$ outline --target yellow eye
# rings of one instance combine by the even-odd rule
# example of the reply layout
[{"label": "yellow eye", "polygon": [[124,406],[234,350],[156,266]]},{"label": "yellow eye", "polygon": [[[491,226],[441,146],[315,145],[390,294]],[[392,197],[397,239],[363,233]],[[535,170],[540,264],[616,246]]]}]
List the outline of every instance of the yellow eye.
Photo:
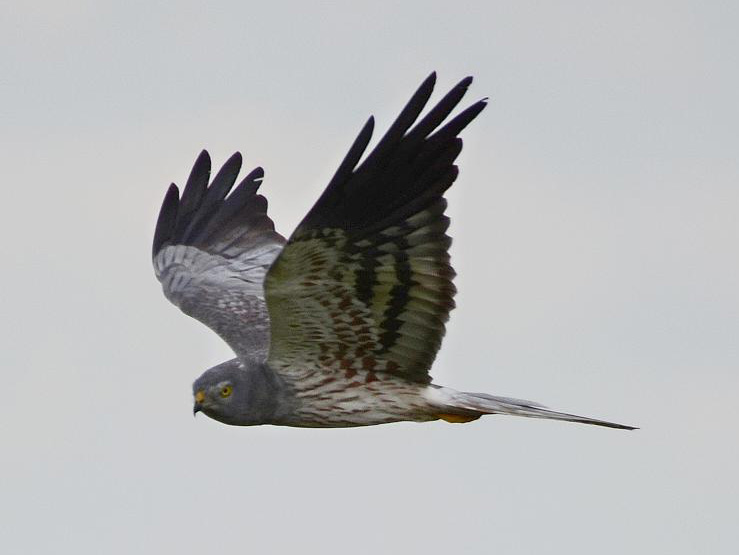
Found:
[{"label": "yellow eye", "polygon": [[221,397],[225,398],[231,395],[233,389],[231,385],[227,385],[223,387],[222,388],[220,392]]}]

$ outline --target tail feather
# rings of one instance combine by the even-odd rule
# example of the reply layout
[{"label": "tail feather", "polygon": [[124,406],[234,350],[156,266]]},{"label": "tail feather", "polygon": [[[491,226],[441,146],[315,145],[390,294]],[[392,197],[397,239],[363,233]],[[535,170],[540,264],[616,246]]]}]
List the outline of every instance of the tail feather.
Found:
[{"label": "tail feather", "polygon": [[458,392],[452,392],[450,406],[455,408],[482,414],[503,414],[534,418],[557,420],[587,424],[619,429],[633,430],[638,428],[597,419],[549,410],[545,407],[537,403],[525,400],[505,397],[501,397],[480,393]]}]

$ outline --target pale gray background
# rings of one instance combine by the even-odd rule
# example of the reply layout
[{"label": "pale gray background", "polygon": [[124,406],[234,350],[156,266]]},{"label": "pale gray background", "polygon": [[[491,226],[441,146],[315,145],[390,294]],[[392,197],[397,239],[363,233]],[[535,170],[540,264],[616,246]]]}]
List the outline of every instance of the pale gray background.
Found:
[{"label": "pale gray background", "polygon": [[[476,2],[253,3],[69,2],[3,2],[0,23],[1,300],[0,547],[4,553],[567,553],[736,553],[738,508],[739,272],[738,71],[737,10],[734,2]],[[367,116],[374,112],[382,131],[431,69],[438,69],[440,93],[469,73],[477,76],[468,101],[490,95],[491,105],[465,133],[461,176],[449,197],[459,293],[446,341],[432,373],[438,382],[461,388],[534,399],[557,408],[643,427],[633,432],[493,416],[465,426],[402,424],[355,430],[236,429],[191,416],[190,382],[205,368],[231,356],[218,337],[165,302],[150,267],[150,239],[160,200],[170,180],[182,184],[199,149],[207,147],[218,165],[239,148],[248,166],[265,165],[264,187],[277,228],[287,235],[317,197]]]}]

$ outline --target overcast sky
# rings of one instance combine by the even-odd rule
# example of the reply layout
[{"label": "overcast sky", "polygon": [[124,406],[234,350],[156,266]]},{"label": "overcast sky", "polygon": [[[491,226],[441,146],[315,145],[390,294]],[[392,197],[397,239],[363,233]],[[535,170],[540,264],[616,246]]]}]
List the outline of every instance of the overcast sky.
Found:
[{"label": "overcast sky", "polygon": [[[0,421],[0,544],[6,553],[276,553],[365,554],[390,553],[734,554],[739,540],[739,441],[739,162],[739,12],[734,2],[259,2],[148,2],[3,2],[0,8],[0,201],[2,417]],[[475,75],[468,102],[490,96],[487,110],[465,132],[460,177],[449,195],[459,302],[432,372],[436,382],[462,389],[532,399],[558,409],[642,427],[634,432],[493,416],[465,425],[405,423],[345,431],[228,427],[191,413],[191,382],[206,368],[232,356],[217,336],[167,303],[151,270],[150,241],[159,204],[169,182],[183,183],[199,150],[207,147],[217,165],[239,149],[248,167],[265,166],[264,192],[278,229],[288,235],[320,193],[367,116],[374,113],[381,133],[430,70],[438,70],[437,98],[466,74]]]}]

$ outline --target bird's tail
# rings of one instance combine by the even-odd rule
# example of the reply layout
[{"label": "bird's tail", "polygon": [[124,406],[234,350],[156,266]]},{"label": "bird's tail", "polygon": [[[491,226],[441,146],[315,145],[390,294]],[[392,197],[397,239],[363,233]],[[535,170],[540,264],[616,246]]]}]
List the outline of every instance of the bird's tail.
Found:
[{"label": "bird's tail", "polygon": [[481,393],[459,392],[445,388],[441,388],[444,393],[446,404],[449,409],[459,409],[459,415],[454,412],[440,414],[439,417],[450,422],[463,422],[476,419],[485,414],[505,414],[525,417],[567,421],[613,428],[632,430],[638,428],[615,423],[551,410],[535,402],[519,399],[495,396]]}]

